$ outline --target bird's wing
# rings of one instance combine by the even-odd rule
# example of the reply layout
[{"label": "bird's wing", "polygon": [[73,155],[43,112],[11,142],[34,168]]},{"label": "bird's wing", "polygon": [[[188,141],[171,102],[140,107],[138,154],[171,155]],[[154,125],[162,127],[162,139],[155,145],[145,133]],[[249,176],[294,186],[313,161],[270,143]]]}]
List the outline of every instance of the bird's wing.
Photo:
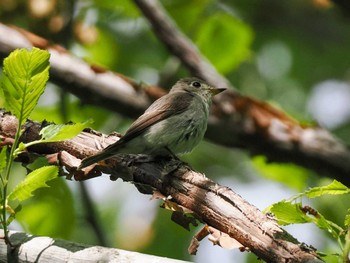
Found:
[{"label": "bird's wing", "polygon": [[[176,92],[174,93],[165,95],[156,101],[148,108],[146,112],[137,119],[130,127],[122,138],[121,140],[125,142],[132,139],[141,134],[149,127],[158,122],[167,118],[172,115],[180,114],[186,110],[193,99],[191,94],[186,92]],[[173,102],[176,101],[176,103]]]}]

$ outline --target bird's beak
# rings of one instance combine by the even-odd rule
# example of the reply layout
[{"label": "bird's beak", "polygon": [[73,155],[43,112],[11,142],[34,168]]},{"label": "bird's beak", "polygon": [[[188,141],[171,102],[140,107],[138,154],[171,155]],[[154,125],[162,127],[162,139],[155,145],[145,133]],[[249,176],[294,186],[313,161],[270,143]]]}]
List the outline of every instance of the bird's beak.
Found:
[{"label": "bird's beak", "polygon": [[210,90],[210,92],[213,96],[226,90],[225,88],[215,88],[211,87]]}]

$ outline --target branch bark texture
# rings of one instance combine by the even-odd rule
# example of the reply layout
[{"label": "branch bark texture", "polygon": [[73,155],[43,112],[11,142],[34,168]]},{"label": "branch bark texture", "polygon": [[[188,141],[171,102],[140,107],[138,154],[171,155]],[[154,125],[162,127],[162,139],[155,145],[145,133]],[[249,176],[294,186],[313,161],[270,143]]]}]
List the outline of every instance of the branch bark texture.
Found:
[{"label": "branch bark texture", "polygon": [[[18,161],[27,162],[39,154],[46,155],[50,163],[59,164],[62,172],[67,171],[66,176],[73,176],[77,180],[84,180],[101,175],[105,173],[110,174],[113,180],[120,178],[134,183],[141,192],[151,194],[156,190],[166,196],[171,196],[172,201],[188,209],[204,222],[235,239],[245,247],[267,262],[322,262],[316,255],[314,251],[306,248],[284,230],[271,218],[264,214],[230,189],[215,183],[179,160],[175,159],[159,159],[145,162],[141,160],[142,156],[129,155],[119,156],[108,161],[103,165],[88,167],[82,171],[77,169],[80,163],[80,159],[97,151],[100,143],[105,142],[110,143],[117,140],[120,136],[103,136],[87,131],[72,139],[63,142],[42,144],[31,148],[27,153],[20,156]],[[0,133],[3,144],[11,144],[17,122],[14,117],[2,111],[0,119]],[[21,138],[25,143],[39,137],[39,132],[46,123],[26,122],[26,130]]]},{"label": "branch bark texture", "polygon": [[159,262],[170,263],[184,263],[187,261],[183,261],[161,257],[154,256],[113,248],[109,248],[98,246],[90,246],[42,236],[33,236],[25,233],[17,232],[10,232],[10,241],[16,246],[13,250],[5,244],[4,239],[0,239],[0,262],[34,263],[40,262],[43,263],[47,262],[66,263],[64,262],[77,263],[84,262],[91,263],[100,262],[121,263],[119,262],[130,263],[140,262],[147,263]]}]

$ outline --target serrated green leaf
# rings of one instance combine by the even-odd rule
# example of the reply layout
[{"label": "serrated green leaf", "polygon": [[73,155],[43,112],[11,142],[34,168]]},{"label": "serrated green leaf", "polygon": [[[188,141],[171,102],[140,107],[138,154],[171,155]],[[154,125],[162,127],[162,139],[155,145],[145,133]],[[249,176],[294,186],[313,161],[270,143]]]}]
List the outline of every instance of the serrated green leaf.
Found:
[{"label": "serrated green leaf", "polygon": [[202,52],[214,65],[220,72],[225,74],[232,70],[248,57],[250,53],[250,47],[253,37],[253,32],[250,27],[232,16],[222,12],[211,16],[202,23],[196,38],[196,44]]},{"label": "serrated green leaf", "polygon": [[27,199],[32,196],[32,192],[40,188],[44,187],[48,187],[47,182],[57,177],[58,175],[58,167],[54,166],[45,166],[33,171],[33,172],[29,173],[26,178],[17,185],[9,195],[7,199],[12,200],[18,199],[16,200],[22,201]]},{"label": "serrated green leaf", "polygon": [[5,146],[1,149],[0,156],[0,175],[3,172],[7,164],[7,146]]},{"label": "serrated green leaf", "polygon": [[44,89],[49,76],[49,60],[50,54],[46,51],[34,48],[30,51],[23,49],[18,49],[12,52],[4,61],[4,69],[3,67],[4,76],[2,84],[3,93],[5,98],[5,108],[13,113],[21,121],[20,125],[24,123],[36,105]]},{"label": "serrated green leaf", "polygon": [[307,223],[313,221],[301,211],[301,203],[295,203],[293,204],[287,201],[282,201],[272,205],[270,211],[274,214],[277,219],[278,223],[281,225],[285,225],[301,223]]},{"label": "serrated green leaf", "polygon": [[60,125],[52,124],[43,128],[40,132],[40,134],[42,137],[41,141],[48,142],[53,142],[66,140],[72,138],[77,135],[85,128],[90,124],[91,124],[91,121],[85,121],[87,122],[64,125]]},{"label": "serrated green leaf", "polygon": [[[333,237],[336,238],[338,237],[338,233],[335,230],[336,228],[332,226],[336,226],[336,224],[326,219],[323,215],[318,212],[318,215],[319,216],[311,218],[313,219],[313,223],[321,229],[325,230],[329,233],[332,234]],[[338,228],[340,228],[339,226]]]},{"label": "serrated green leaf", "polygon": [[350,193],[350,188],[347,187],[341,183],[335,180],[332,183],[326,186],[310,188],[309,190],[305,191],[303,195],[308,196],[306,197],[313,198],[318,197],[324,195],[339,195],[346,194]]},{"label": "serrated green leaf", "polygon": [[330,221],[326,220],[324,216],[314,209],[310,213],[305,207],[303,208],[301,203],[292,203],[288,201],[282,201],[272,205],[270,210],[274,215],[277,219],[278,223],[281,225],[297,224],[304,223],[313,223],[321,229],[325,230],[330,233],[331,233],[336,239],[338,235],[337,228],[339,231],[340,227]]}]

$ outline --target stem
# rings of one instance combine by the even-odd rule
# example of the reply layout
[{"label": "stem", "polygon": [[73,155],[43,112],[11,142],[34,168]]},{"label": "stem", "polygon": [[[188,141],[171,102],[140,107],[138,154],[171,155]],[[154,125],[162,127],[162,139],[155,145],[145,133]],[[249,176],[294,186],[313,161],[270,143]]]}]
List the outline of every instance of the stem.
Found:
[{"label": "stem", "polygon": [[346,263],[350,263],[349,255],[350,251],[350,227],[349,227],[347,232],[345,236],[345,243],[343,251],[343,262]]},{"label": "stem", "polygon": [[18,144],[21,133],[21,129],[22,117],[21,115],[18,122],[17,132],[16,130],[15,138],[14,142],[11,148],[10,154],[6,169],[4,178],[2,180],[3,184],[2,195],[2,200],[1,198],[2,204],[2,208],[1,223],[3,227],[4,232],[4,236],[5,242],[11,246],[12,246],[8,234],[9,232],[7,224],[6,210],[7,202],[7,189],[10,173],[14,159],[14,154]]}]

